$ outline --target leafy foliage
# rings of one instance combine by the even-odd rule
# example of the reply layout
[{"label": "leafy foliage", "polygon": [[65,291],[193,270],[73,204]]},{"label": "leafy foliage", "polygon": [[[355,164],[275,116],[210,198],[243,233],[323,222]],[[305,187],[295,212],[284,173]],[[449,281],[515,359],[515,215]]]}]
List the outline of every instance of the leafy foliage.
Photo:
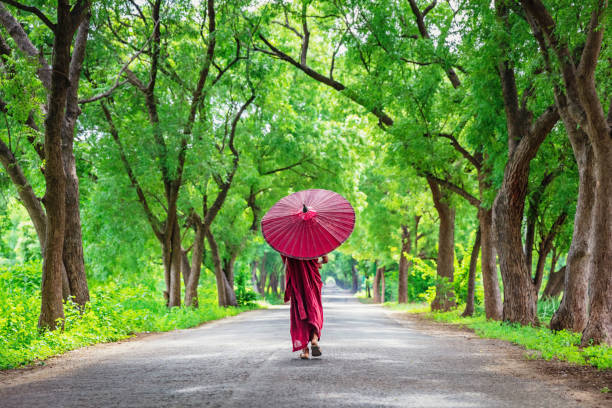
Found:
[{"label": "leafy foliage", "polygon": [[20,266],[0,267],[0,369],[12,368],[31,363],[71,350],[96,343],[116,341],[143,332],[167,331],[195,326],[204,322],[234,315],[257,306],[251,302],[238,308],[222,308],[216,305],[216,290],[210,275],[200,286],[200,308],[167,308],[159,299],[160,280],[143,273],[128,280],[111,279],[91,282],[92,299],[82,313],[70,301],[65,304],[64,330],[39,333],[36,326],[40,309],[40,300],[37,295],[40,285],[40,263],[35,261]]}]

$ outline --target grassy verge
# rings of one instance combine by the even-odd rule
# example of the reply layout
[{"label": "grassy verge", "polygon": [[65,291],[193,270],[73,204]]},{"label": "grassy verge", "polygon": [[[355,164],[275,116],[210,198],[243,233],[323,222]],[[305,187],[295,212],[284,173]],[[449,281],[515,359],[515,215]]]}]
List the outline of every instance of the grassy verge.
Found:
[{"label": "grassy verge", "polygon": [[199,289],[200,308],[166,308],[161,297],[163,282],[152,278],[129,281],[119,279],[102,282],[90,281],[91,302],[82,314],[69,302],[65,307],[64,330],[41,333],[37,332],[37,322],[40,309],[39,289],[40,285],[40,264],[35,263],[11,268],[0,268],[0,369],[9,369],[33,363],[75,349],[93,344],[120,340],[141,332],[161,332],[197,326],[204,322],[238,314],[246,310],[261,307],[255,304],[234,308],[219,308],[216,303],[216,291],[212,275],[205,277]]},{"label": "grassy verge", "polygon": [[[521,346],[530,351],[528,358],[542,358],[547,360],[556,359],[582,365],[591,365],[601,370],[607,370],[612,369],[612,347],[606,346],[592,346],[583,348],[579,347],[581,334],[566,331],[554,332],[544,326],[540,327],[524,326],[517,324],[487,320],[483,313],[478,313],[471,317],[461,317],[462,309],[458,308],[448,312],[431,312],[428,304],[399,304],[390,302],[383,305],[395,311],[417,314],[433,321],[453,324],[471,328],[482,338],[494,338],[508,341]],[[546,313],[547,307],[541,307],[542,313]]]}]

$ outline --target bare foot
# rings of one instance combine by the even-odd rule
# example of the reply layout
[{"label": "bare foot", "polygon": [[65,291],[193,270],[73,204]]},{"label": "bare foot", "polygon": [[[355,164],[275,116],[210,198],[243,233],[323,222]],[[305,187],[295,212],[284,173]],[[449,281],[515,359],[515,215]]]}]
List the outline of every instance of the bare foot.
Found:
[{"label": "bare foot", "polygon": [[309,351],[308,347],[307,347],[303,349],[301,355],[300,353],[300,358],[303,359],[309,359]]}]

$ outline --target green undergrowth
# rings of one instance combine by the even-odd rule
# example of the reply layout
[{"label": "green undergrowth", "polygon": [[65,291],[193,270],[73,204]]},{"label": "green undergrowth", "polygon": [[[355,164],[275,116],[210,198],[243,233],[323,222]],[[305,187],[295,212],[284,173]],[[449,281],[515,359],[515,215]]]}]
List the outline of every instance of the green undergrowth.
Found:
[{"label": "green undergrowth", "polygon": [[90,281],[91,301],[81,315],[73,304],[69,302],[65,305],[64,329],[52,332],[38,333],[37,324],[40,308],[40,262],[8,268],[0,266],[0,369],[9,369],[29,364],[85,346],[124,339],[141,332],[160,332],[193,327],[205,322],[230,316],[261,306],[251,303],[241,307],[220,308],[217,303],[213,276],[203,276],[199,291],[200,308],[166,308],[162,298],[163,279],[149,277],[129,280],[121,277],[101,282]]},{"label": "green undergrowth", "polygon": [[[607,370],[612,369],[612,347],[604,345],[580,348],[581,334],[565,331],[554,332],[543,326],[539,327],[525,326],[512,323],[487,320],[482,311],[478,310],[473,317],[461,317],[462,307],[446,312],[431,312],[428,304],[399,304],[390,301],[383,306],[402,312],[418,314],[430,320],[462,326],[472,329],[482,338],[492,338],[505,340],[524,347],[528,351],[527,358],[542,358],[546,360],[556,359],[581,365],[591,365],[601,370]],[[539,305],[538,309],[540,319],[543,323],[550,312],[550,307]]]}]

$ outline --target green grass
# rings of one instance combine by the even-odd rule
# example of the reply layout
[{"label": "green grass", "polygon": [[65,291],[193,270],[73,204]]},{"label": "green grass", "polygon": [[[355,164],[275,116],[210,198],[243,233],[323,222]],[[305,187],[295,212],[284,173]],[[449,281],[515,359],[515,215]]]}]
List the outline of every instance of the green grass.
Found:
[{"label": "green grass", "polygon": [[[581,334],[566,331],[554,332],[544,326],[540,327],[524,326],[517,324],[487,320],[483,313],[478,313],[471,317],[461,317],[462,307],[448,312],[431,312],[428,304],[409,304],[385,303],[384,306],[399,311],[418,314],[434,321],[464,326],[472,329],[482,338],[492,338],[505,340],[524,347],[531,352],[529,358],[542,358],[547,360],[556,359],[582,365],[591,365],[601,370],[607,370],[612,368],[612,347],[604,345],[580,348]],[[539,305],[540,321],[546,321],[546,316],[550,316],[550,305]]]},{"label": "green grass", "polygon": [[98,343],[115,341],[129,337],[140,332],[160,332],[197,326],[204,322],[234,315],[260,306],[253,304],[236,308],[222,308],[216,305],[216,290],[213,276],[205,276],[199,290],[200,308],[166,308],[161,295],[164,281],[152,278],[135,280],[118,279],[102,282],[90,281],[91,302],[81,315],[71,303],[65,305],[64,330],[40,333],[36,330],[40,305],[39,291],[40,283],[40,263],[31,263],[9,268],[0,267],[0,369],[9,369],[33,363],[78,348]]}]

